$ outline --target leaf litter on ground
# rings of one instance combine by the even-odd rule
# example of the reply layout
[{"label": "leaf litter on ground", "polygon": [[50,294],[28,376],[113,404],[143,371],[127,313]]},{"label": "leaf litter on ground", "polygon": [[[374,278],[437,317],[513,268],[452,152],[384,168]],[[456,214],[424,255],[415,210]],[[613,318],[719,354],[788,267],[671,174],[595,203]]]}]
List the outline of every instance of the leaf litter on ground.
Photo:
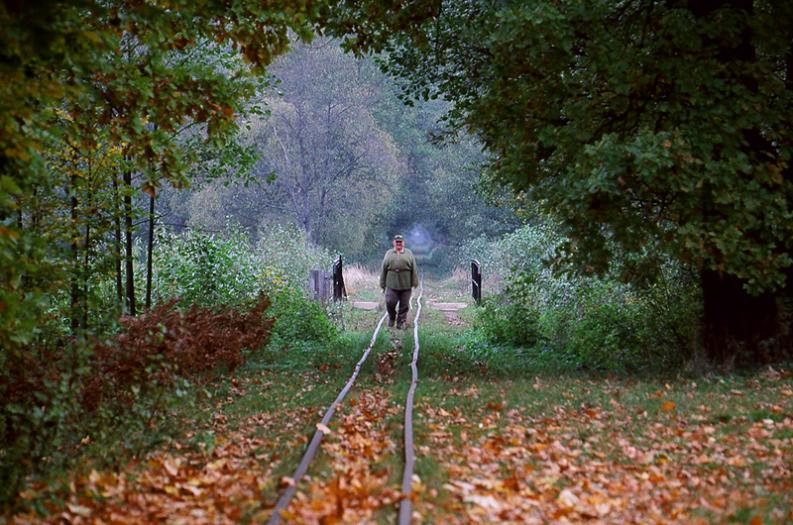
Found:
[{"label": "leaf litter on ground", "polygon": [[[483,378],[423,378],[419,386],[416,410],[417,477],[413,488],[416,523],[716,523],[735,521],[754,524],[793,522],[793,385],[790,374],[771,371],[747,378],[720,378],[658,385],[637,380],[579,379],[543,377],[496,381]],[[229,523],[266,521],[283,483],[295,482],[288,477],[317,422],[323,401],[308,402],[307,395],[334,388],[313,374],[280,377],[269,374],[234,381],[224,402],[237,409],[216,412],[212,418],[213,447],[200,449],[179,441],[117,471],[95,469],[72,477],[64,503],[44,519],[32,512],[11,517],[10,523]],[[392,520],[401,495],[397,484],[399,443],[402,402],[395,373],[396,348],[380,355],[372,382],[357,388],[328,427],[318,464],[312,466],[284,515],[290,523],[377,523]],[[256,405],[256,395],[272,397],[267,409]],[[281,388],[291,381],[291,391]]]}]

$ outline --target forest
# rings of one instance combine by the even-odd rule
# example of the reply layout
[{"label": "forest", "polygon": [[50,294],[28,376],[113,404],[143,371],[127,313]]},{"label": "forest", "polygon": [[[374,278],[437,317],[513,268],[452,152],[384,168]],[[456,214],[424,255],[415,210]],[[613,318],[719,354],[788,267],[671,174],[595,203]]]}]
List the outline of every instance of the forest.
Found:
[{"label": "forest", "polygon": [[[496,1],[492,0],[44,1],[0,3],[0,523],[394,523],[452,523],[646,523],[784,523],[793,520],[793,31],[793,4],[748,0]],[[407,330],[391,328],[380,265],[396,234],[403,235],[422,279],[412,292]],[[310,271],[330,272],[335,261],[343,261],[344,299],[316,299],[308,285]],[[472,261],[482,270],[482,302],[472,298]],[[319,453],[305,472],[293,470],[313,445]]]}]

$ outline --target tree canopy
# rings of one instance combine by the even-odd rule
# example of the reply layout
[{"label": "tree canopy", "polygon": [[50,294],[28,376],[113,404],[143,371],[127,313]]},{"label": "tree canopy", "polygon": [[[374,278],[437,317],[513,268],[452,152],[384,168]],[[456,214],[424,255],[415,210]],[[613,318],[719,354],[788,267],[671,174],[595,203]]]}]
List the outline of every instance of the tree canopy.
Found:
[{"label": "tree canopy", "polygon": [[778,319],[778,300],[793,289],[793,172],[790,131],[793,125],[793,10],[788,4],[747,0],[695,1],[500,2],[496,1],[441,2],[438,15],[426,20],[419,35],[362,29],[367,37],[349,39],[349,47],[384,50],[390,57],[386,68],[404,79],[407,96],[448,99],[454,106],[447,116],[448,125],[473,132],[492,155],[489,167],[494,179],[561,220],[568,242],[557,260],[584,273],[598,273],[616,267],[627,281],[650,281],[668,257],[686,264],[700,275],[705,297],[707,347],[716,359],[728,359],[738,347],[760,348],[769,337],[780,346]]},{"label": "tree canopy", "polygon": [[[704,292],[707,345],[716,359],[729,359],[735,349],[791,346],[781,335],[782,302],[793,291],[793,197],[790,130],[793,117],[793,9],[785,3],[744,0],[685,1],[627,0],[620,2],[443,0],[314,2],[285,0],[273,3],[200,1],[187,4],[83,1],[75,2],[4,3],[0,10],[3,85],[0,89],[0,268],[0,343],[20,342],[32,334],[41,288],[57,284],[52,263],[79,254],[75,231],[90,241],[87,218],[96,195],[85,177],[87,162],[72,163],[80,169],[70,175],[55,170],[51,153],[64,148],[67,121],[93,131],[85,153],[104,143],[119,158],[102,165],[122,175],[119,197],[129,212],[127,193],[136,187],[154,195],[166,180],[180,186],[198,156],[178,134],[186,126],[196,126],[211,142],[226,138],[258,89],[253,77],[289,47],[290,33],[307,40],[314,30],[345,38],[349,51],[384,53],[387,70],[403,78],[408,96],[445,98],[452,106],[445,119],[451,130],[466,129],[488,150],[490,177],[559,220],[569,241],[558,254],[558,262],[589,274],[616,268],[627,281],[649,282],[668,259],[680,262],[698,274]],[[74,228],[45,227],[47,212],[52,226],[68,214]],[[215,62],[190,60],[201,52],[226,56]]]},{"label": "tree canopy", "polygon": [[[34,335],[46,292],[59,289],[81,247],[77,232],[90,241],[87,229],[93,214],[90,202],[96,198],[91,189],[108,189],[110,185],[87,185],[91,154],[102,141],[115,149],[117,160],[109,171],[124,172],[122,193],[132,191],[132,171],[142,175],[138,187],[153,195],[166,181],[184,186],[186,171],[197,155],[178,134],[186,126],[197,125],[209,141],[225,140],[236,128],[236,115],[244,110],[259,83],[255,76],[290,44],[290,33],[310,39],[321,5],[298,0],[272,3],[242,2],[230,10],[225,2],[199,1],[174,7],[168,3],[112,2],[5,2],[0,9],[0,177],[0,346],[7,347],[25,343]],[[73,160],[74,170],[68,175],[52,162],[54,152],[75,146],[72,136],[79,126],[79,153]],[[69,215],[72,228],[63,228],[63,214]]]}]

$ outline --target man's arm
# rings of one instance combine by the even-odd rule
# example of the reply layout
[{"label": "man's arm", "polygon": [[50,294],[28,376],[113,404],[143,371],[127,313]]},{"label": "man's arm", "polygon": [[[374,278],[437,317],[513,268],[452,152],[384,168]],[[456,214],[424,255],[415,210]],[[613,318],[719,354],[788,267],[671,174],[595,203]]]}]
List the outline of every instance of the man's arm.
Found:
[{"label": "man's arm", "polygon": [[383,260],[381,269],[380,282],[380,288],[384,291],[386,286],[387,264],[388,255],[386,252],[386,255]]},{"label": "man's arm", "polygon": [[418,270],[415,257],[411,252],[412,260],[412,287],[416,289],[419,285]]}]

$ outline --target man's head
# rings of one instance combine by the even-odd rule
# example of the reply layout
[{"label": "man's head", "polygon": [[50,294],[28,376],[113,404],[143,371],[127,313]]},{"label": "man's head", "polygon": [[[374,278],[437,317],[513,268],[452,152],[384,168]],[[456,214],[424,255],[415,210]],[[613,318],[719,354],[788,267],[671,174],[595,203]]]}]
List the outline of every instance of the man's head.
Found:
[{"label": "man's head", "polygon": [[396,235],[395,235],[393,239],[393,243],[394,249],[398,251],[402,251],[404,248],[404,238],[402,235],[398,234]]}]

